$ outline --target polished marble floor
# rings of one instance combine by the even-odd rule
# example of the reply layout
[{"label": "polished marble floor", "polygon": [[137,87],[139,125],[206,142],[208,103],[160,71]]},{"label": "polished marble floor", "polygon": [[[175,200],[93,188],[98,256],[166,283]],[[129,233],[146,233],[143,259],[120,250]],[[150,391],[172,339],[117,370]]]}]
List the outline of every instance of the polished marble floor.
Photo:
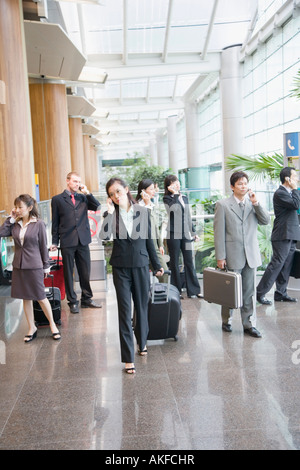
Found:
[{"label": "polished marble floor", "polygon": [[[103,308],[99,310],[84,309],[78,315],[70,314],[65,300],[62,311],[61,342],[53,341],[48,328],[39,328],[37,339],[27,345],[22,341],[27,329],[21,302],[9,298],[9,288],[0,288],[0,449],[123,450],[138,449],[161,450],[232,449],[300,449],[300,413],[299,400],[300,378],[300,304],[277,303],[271,307],[257,306],[258,328],[263,334],[262,340],[243,336],[239,313],[235,312],[232,333],[222,332],[220,322],[220,307],[198,299],[182,300],[183,312],[177,343],[173,340],[149,342],[147,358],[136,356],[136,373],[133,377],[124,373],[120,358],[117,324],[117,310],[113,284],[109,278],[107,292],[96,292],[93,298],[102,300]],[[300,299],[300,293],[291,293]]]}]

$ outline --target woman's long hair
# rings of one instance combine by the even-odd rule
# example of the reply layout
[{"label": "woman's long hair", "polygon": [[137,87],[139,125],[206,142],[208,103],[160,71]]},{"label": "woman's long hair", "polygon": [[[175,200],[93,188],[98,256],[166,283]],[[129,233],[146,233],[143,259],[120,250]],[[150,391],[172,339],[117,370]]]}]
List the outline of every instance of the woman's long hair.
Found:
[{"label": "woman's long hair", "polygon": [[138,186],[138,189],[136,198],[136,202],[137,202],[142,199],[141,194],[142,190],[146,190],[147,188],[153,184],[154,186],[154,181],[150,179],[145,179],[141,180]]},{"label": "woman's long hair", "polygon": [[165,177],[164,184],[164,195],[168,195],[172,194],[168,189],[168,188],[173,182],[178,181],[178,179],[176,175],[168,175]]},{"label": "woman's long hair", "polygon": [[[108,197],[109,195],[109,189],[114,183],[118,183],[123,186],[123,188],[129,187],[128,186],[125,181],[118,177],[112,177],[114,178],[110,178],[110,179],[106,184],[106,190]],[[128,200],[130,205],[135,203],[135,201],[129,190],[128,189],[127,196]],[[114,204],[115,208],[119,207],[118,205]]]},{"label": "woman's long hair", "polygon": [[35,199],[31,196],[28,194],[20,194],[14,201],[14,205],[16,206],[21,202],[23,202],[29,208],[31,205],[32,207],[32,208],[30,212],[30,217],[34,217],[38,218],[39,217],[39,213],[37,203]]}]

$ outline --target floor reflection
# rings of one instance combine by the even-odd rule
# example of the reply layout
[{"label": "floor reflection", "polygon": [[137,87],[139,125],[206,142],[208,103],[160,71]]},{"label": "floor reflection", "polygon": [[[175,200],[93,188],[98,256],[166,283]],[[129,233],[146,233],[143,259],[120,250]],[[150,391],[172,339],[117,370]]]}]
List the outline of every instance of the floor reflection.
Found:
[{"label": "floor reflection", "polygon": [[95,298],[104,302],[101,310],[85,309],[77,315],[70,314],[66,302],[62,302],[62,339],[59,343],[52,340],[49,328],[39,328],[36,340],[26,346],[23,341],[27,328],[20,301],[10,299],[8,289],[0,291],[0,449],[95,449],[104,450],[135,449],[165,450],[224,449],[300,449],[300,414],[298,403],[300,372],[300,318],[297,305],[278,303],[269,307],[257,306],[258,327],[264,336],[261,340],[244,336],[238,312],[234,314],[232,334],[221,331],[220,307],[198,299],[186,299],[182,300],[183,312],[178,341],[149,341],[147,357],[136,356],[136,374],[132,377],[124,373],[120,358],[116,299],[112,282],[108,279],[108,292],[95,292]]}]

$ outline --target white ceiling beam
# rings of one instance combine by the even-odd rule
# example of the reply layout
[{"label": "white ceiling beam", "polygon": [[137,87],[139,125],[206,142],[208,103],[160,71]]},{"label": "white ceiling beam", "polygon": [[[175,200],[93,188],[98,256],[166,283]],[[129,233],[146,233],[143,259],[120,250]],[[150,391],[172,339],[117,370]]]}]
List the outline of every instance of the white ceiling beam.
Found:
[{"label": "white ceiling beam", "polygon": [[150,93],[150,78],[148,78],[147,80],[147,84],[146,99],[146,103],[149,103]]},{"label": "white ceiling beam", "polygon": [[123,0],[123,55],[122,59],[123,65],[127,65],[128,59],[128,0]]},{"label": "white ceiling beam", "polygon": [[86,44],[86,38],[84,20],[83,15],[82,6],[81,4],[77,4],[77,12],[79,25],[79,29],[81,42],[81,48],[82,52],[85,56],[87,55]]},{"label": "white ceiling beam", "polygon": [[167,16],[166,31],[164,43],[164,45],[162,57],[163,62],[166,62],[168,53],[168,47],[170,34],[171,24],[172,10],[173,4],[173,0],[169,0],[168,12]]},{"label": "white ceiling beam", "polygon": [[111,124],[102,122],[100,126],[100,131],[109,130],[111,134],[122,132],[130,132],[138,130],[145,130],[152,129],[165,128],[168,120],[164,119],[159,122],[157,120],[153,120],[150,124],[145,120],[141,120],[141,122],[137,127],[137,122],[135,121],[130,122],[126,121],[119,124],[115,122]]},{"label": "white ceiling beam", "polygon": [[140,136],[138,134],[136,135],[132,135],[128,134],[127,136],[118,136],[120,137],[114,136],[108,136],[111,137],[107,139],[104,135],[104,137],[97,137],[98,140],[103,141],[109,141],[111,145],[112,144],[126,142],[135,142],[146,141],[153,137],[151,133],[151,136],[148,132],[148,134],[144,134]]},{"label": "white ceiling beam", "polygon": [[168,63],[162,63],[160,58],[154,59],[148,54],[141,55],[137,53],[136,60],[128,61],[128,67],[123,67],[121,62],[101,62],[101,56],[96,60],[91,61],[89,57],[87,65],[93,65],[105,70],[108,75],[108,80],[112,81],[115,80],[141,78],[166,76],[171,75],[194,74],[206,74],[215,71],[220,71],[220,52],[207,53],[205,60],[201,60],[200,51],[194,54],[168,54]]},{"label": "white ceiling beam", "polygon": [[204,60],[205,60],[211,35],[214,24],[215,17],[218,4],[218,0],[214,0],[214,2],[211,14],[207,32],[206,36],[205,41],[201,55],[201,59]]},{"label": "white ceiling beam", "polygon": [[179,76],[177,75],[176,74],[174,85],[172,97],[172,101],[174,101],[176,98],[176,93],[178,81]]},{"label": "white ceiling beam", "polygon": [[185,105],[183,101],[177,101],[168,103],[168,104],[157,103],[157,104],[132,105],[132,106],[128,105],[118,106],[111,106],[107,107],[101,106],[96,106],[96,110],[93,114],[93,118],[98,119],[102,119],[102,114],[104,110],[112,114],[124,114],[137,113],[158,112],[161,110],[168,110],[172,111],[184,108]]}]

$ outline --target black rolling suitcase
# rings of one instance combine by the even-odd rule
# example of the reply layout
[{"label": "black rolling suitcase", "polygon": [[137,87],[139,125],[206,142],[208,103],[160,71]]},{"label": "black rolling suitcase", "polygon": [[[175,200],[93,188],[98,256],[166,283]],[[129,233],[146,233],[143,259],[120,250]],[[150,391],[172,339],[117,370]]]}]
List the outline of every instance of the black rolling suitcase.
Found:
[{"label": "black rolling suitcase", "polygon": [[155,340],[173,338],[177,341],[177,336],[179,327],[179,323],[182,313],[181,307],[180,294],[177,288],[170,284],[170,271],[165,271],[169,276],[168,283],[157,283],[153,282],[150,291],[148,310],[148,317],[149,329],[148,340]]},{"label": "black rolling suitcase", "polygon": [[[59,288],[54,286],[53,275],[48,275],[52,280],[52,286],[48,287],[45,287],[45,292],[48,299],[50,303],[53,315],[54,320],[57,325],[61,325],[61,293]],[[33,301],[34,318],[36,326],[41,326],[50,325],[41,307],[37,301]]]}]

